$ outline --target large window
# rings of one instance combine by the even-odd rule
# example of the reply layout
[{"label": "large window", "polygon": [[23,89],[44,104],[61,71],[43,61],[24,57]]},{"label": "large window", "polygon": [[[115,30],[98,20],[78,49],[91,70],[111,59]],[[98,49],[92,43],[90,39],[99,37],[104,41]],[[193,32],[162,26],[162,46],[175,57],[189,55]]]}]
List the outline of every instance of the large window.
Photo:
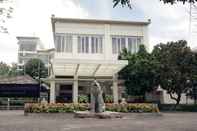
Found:
[{"label": "large window", "polygon": [[126,38],[122,37],[112,37],[112,48],[114,55],[116,53],[120,53],[125,47],[126,49]]},{"label": "large window", "polygon": [[125,48],[132,53],[136,53],[138,51],[140,43],[141,45],[142,43],[142,37],[125,37],[113,36],[112,39],[112,50],[113,54],[115,54],[119,53]]},{"label": "large window", "polygon": [[92,35],[92,36],[81,35],[79,36],[78,37],[78,53],[94,53],[92,54],[98,53],[102,53],[103,47],[103,41],[102,36],[98,36],[94,35],[96,36]]},{"label": "large window", "polygon": [[72,53],[72,35],[68,34],[56,34],[55,41],[56,45],[55,43],[56,47],[56,51],[58,52],[61,52]]},{"label": "large window", "polygon": [[87,36],[78,36],[78,53],[89,53],[89,37]]},{"label": "large window", "polygon": [[102,37],[98,36],[92,36],[91,39],[91,53],[102,53]]}]

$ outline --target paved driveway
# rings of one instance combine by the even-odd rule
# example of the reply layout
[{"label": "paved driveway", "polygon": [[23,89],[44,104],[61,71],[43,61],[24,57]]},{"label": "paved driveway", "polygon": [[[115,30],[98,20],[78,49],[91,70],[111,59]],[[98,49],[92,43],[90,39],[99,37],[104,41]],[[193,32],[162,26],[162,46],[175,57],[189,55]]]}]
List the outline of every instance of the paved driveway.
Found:
[{"label": "paved driveway", "polygon": [[127,114],[126,118],[120,119],[105,120],[95,119],[79,119],[73,118],[72,114],[48,114],[36,115],[24,116],[22,111],[0,111],[0,131],[197,131],[197,113],[163,113],[163,116],[156,116],[148,114]]}]

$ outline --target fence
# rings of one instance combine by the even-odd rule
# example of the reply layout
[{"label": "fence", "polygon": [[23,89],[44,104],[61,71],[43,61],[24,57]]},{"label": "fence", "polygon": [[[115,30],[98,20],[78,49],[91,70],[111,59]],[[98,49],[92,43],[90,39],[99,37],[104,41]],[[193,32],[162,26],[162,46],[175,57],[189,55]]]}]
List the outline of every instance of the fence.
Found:
[{"label": "fence", "polygon": [[24,108],[24,104],[27,103],[31,103],[38,102],[38,99],[36,98],[0,98],[0,110],[23,110]]}]

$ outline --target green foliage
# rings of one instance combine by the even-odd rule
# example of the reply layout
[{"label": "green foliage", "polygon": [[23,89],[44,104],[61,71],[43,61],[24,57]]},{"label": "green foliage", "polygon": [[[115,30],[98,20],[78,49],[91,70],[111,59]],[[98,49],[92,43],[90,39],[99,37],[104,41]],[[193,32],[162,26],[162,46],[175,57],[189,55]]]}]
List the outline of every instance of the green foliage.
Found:
[{"label": "green foliage", "polygon": [[113,95],[105,95],[104,100],[105,103],[113,103]]},{"label": "green foliage", "polygon": [[112,6],[115,7],[120,3],[123,7],[126,6],[130,8],[131,8],[131,4],[130,0],[113,0],[114,5]]},{"label": "green foliage", "polygon": [[42,61],[43,60],[37,59],[31,59],[24,65],[25,67],[24,66],[25,70],[24,68],[25,72],[25,73],[29,75],[35,79],[38,80],[41,78],[46,78],[48,74],[48,70],[47,69]]},{"label": "green foliage", "polygon": [[23,74],[22,73],[22,72],[17,70],[17,64],[13,63],[11,66],[6,64],[7,63],[1,62],[0,63],[0,76],[15,76]]},{"label": "green foliage", "polygon": [[0,62],[0,76],[7,76],[9,72],[10,68],[10,66],[3,62]]},{"label": "green foliage", "polygon": [[[126,6],[130,8],[132,7],[131,4],[132,0],[113,0],[113,7],[115,7],[119,4],[123,6],[123,7]],[[193,3],[197,2],[197,0],[159,0],[166,4],[166,3],[169,4],[167,3],[174,4],[178,2],[182,2],[184,5],[187,1],[189,3]]]},{"label": "green foliage", "polygon": [[66,103],[62,104],[64,103],[49,104],[33,103],[29,103],[25,104],[24,112],[27,113],[68,113],[76,111],[84,111],[88,110],[89,106],[88,104],[74,104],[72,103],[68,104]]},{"label": "green foliage", "polygon": [[174,112],[175,111],[188,112],[197,112],[197,106],[195,103],[194,105],[188,104],[181,104],[177,106],[175,110],[173,108],[174,108],[175,105],[173,104],[161,104],[160,106],[159,104],[159,109],[162,111],[172,111],[172,108]]},{"label": "green foliage", "polygon": [[181,99],[181,94],[184,93],[188,93],[192,88],[195,77],[197,73],[197,58],[195,53],[193,53],[187,45],[187,42],[183,40],[179,40],[181,41],[173,42],[169,42],[166,44],[160,44],[155,46],[153,51],[152,53],[155,57],[160,63],[159,70],[159,82],[162,88],[168,92],[171,98],[172,99],[176,101],[178,103],[175,105],[178,105]]},{"label": "green foliage", "polygon": [[[64,103],[48,104],[32,103],[28,103],[26,104],[25,105],[24,112],[27,113],[69,113],[77,111],[84,111],[89,110],[89,104],[82,104]],[[156,105],[146,103],[142,103],[138,104],[139,103],[131,104],[108,104],[110,103],[106,104],[106,109],[107,111],[122,112],[126,113],[133,112],[159,112],[159,111]]]},{"label": "green foliage", "polygon": [[107,111],[120,112],[128,113],[131,112],[159,112],[159,111],[158,107],[153,105],[154,104],[142,103],[136,103],[134,104],[106,104],[106,109]]},{"label": "green foliage", "polygon": [[120,73],[120,77],[122,77],[125,81],[126,91],[128,95],[141,96],[141,95],[145,97],[145,93],[153,90],[156,85],[157,87],[158,83],[157,79],[158,75],[157,73],[158,71],[158,65],[159,63],[153,58],[151,54],[147,52],[144,46],[145,45],[140,45],[140,47],[138,53],[134,54],[132,54],[125,49],[121,54],[120,53],[119,59],[128,60],[129,62],[128,66],[121,71]]},{"label": "green foliage", "polygon": [[88,103],[88,96],[84,95],[79,95],[78,99],[79,103]]}]

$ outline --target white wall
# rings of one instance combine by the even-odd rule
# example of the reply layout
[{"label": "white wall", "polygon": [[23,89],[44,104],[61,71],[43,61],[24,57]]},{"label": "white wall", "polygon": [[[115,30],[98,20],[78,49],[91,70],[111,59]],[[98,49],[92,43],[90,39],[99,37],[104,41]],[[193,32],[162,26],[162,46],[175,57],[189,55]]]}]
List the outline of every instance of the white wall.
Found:
[{"label": "white wall", "polygon": [[[171,99],[169,94],[164,90],[163,93],[163,102],[161,103],[168,104],[175,104],[176,102],[176,101]],[[180,104],[193,104],[194,102],[195,101],[189,98],[187,98],[185,94],[182,94]]]},{"label": "white wall", "polygon": [[[134,25],[112,24],[108,24],[84,23],[60,23],[56,22],[55,25],[55,33],[68,33],[73,35],[73,52],[71,53],[55,53],[55,58],[59,58],[78,59],[85,59],[104,60],[116,60],[118,55],[119,54],[114,55],[113,53],[112,55],[112,44],[111,37],[112,35],[123,36],[142,36],[143,38],[143,42],[146,46],[148,50],[148,30],[147,26],[139,25]],[[103,35],[103,53],[101,54],[90,54],[92,53],[86,54],[78,54],[77,49],[77,36],[78,34],[89,35]]]}]

